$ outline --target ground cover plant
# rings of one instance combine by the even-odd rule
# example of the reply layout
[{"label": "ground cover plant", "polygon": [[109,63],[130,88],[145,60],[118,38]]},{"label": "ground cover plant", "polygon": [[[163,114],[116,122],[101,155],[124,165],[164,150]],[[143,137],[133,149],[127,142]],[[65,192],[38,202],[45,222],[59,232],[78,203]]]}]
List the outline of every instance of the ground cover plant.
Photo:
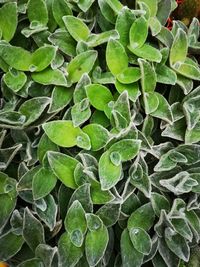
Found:
[{"label": "ground cover plant", "polygon": [[0,0],[0,76],[1,80],[0,123],[0,260],[14,267],[86,267],[90,266],[131,267],[200,267],[200,261],[200,142],[200,72],[199,63],[200,45],[199,38],[200,28],[198,16],[200,10],[198,1],[152,0],[123,1],[113,0],[20,0],[16,1]]}]

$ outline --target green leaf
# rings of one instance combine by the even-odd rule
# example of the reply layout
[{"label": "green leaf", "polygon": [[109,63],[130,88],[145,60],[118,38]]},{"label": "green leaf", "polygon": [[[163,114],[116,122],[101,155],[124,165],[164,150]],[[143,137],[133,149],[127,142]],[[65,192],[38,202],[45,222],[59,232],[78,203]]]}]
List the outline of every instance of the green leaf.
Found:
[{"label": "green leaf", "polygon": [[59,266],[63,267],[70,266],[72,267],[73,266],[75,267],[78,262],[82,256],[83,254],[83,248],[81,247],[77,247],[72,243],[70,238],[70,234],[66,232],[67,233],[62,234],[58,242],[58,248],[59,262]]},{"label": "green leaf", "polygon": [[[0,43],[0,55],[2,58],[9,66],[14,68],[18,70],[25,71],[29,71],[29,69],[31,65],[31,56],[30,52],[20,47],[12,46],[4,43]],[[16,59],[17,57],[17,61]]]},{"label": "green leaf", "polygon": [[74,127],[72,121],[66,120],[56,120],[58,121],[53,121],[43,124],[43,128],[45,132],[51,141],[60,146],[65,147],[72,147],[77,145],[77,139],[82,133],[81,129],[78,127]]},{"label": "green leaf", "polygon": [[57,151],[59,150],[57,145],[52,142],[45,133],[44,133],[40,139],[38,146],[37,153],[40,163],[42,163],[45,155],[46,155],[46,152],[51,151]]},{"label": "green leaf", "polygon": [[52,195],[50,194],[41,200],[43,202],[44,208],[40,205],[39,201],[35,201],[35,206],[34,208],[38,216],[45,224],[50,230],[51,232],[56,226],[56,219],[58,215],[58,208],[56,203]]},{"label": "green leaf", "polygon": [[192,229],[193,233],[197,234],[197,235],[199,239],[200,225],[200,220],[198,216],[197,215],[194,210],[189,210],[191,211],[185,211],[186,218],[189,224],[189,225]]},{"label": "green leaf", "polygon": [[[85,251],[87,260],[90,266],[96,266],[102,258],[104,255],[106,248],[108,244],[109,239],[108,232],[107,228],[103,225],[101,227],[97,227],[97,226],[95,223],[92,227],[93,230],[89,230],[86,235],[85,244]],[[90,216],[87,215],[87,221],[89,220]],[[91,225],[89,228],[91,229]]]},{"label": "green leaf", "polygon": [[90,102],[92,106],[93,106],[98,110],[104,111],[105,108],[108,103],[113,100],[113,98],[112,94],[108,88],[102,85],[98,84],[92,84],[86,86],[86,92]]},{"label": "green leaf", "polygon": [[139,48],[135,48],[133,49],[132,47],[128,46],[129,50],[134,54],[139,57],[145,59],[149,61],[160,63],[162,59],[162,55],[159,50],[150,45],[146,44],[143,45],[143,46]]},{"label": "green leaf", "polygon": [[78,164],[75,169],[74,174],[75,180],[76,182],[79,187],[75,190],[70,199],[68,206],[72,205],[75,201],[79,201],[86,213],[87,212],[92,212],[93,210],[93,204],[91,198],[91,184],[88,183],[87,178],[85,180],[85,175],[82,171],[82,169],[80,172],[80,165],[82,168],[81,164]]},{"label": "green leaf", "polygon": [[162,256],[161,259],[163,259],[163,263],[165,264],[164,267],[166,267],[166,263],[167,261],[168,265],[174,267],[179,265],[180,261],[178,257],[169,249],[164,239],[165,238],[161,238],[159,239],[158,250],[160,255]]},{"label": "green leaf", "polygon": [[135,210],[140,207],[141,204],[139,199],[137,195],[134,192],[130,194],[125,200],[122,204],[121,208],[122,212],[128,215],[129,215]]},{"label": "green leaf", "polygon": [[95,0],[82,0],[77,3],[78,7],[84,12],[87,12]]},{"label": "green leaf", "polygon": [[119,35],[117,31],[115,30],[109,30],[111,31],[107,31],[97,34],[90,34],[90,35],[87,40],[87,45],[90,47],[95,47],[100,45],[109,41],[109,38],[118,39],[119,37]]},{"label": "green leaf", "polygon": [[114,76],[119,74],[125,69],[128,67],[128,57],[124,48],[119,41],[115,40],[112,37],[108,42],[106,50],[106,62],[109,69]]},{"label": "green leaf", "polygon": [[157,0],[137,0],[138,3],[142,2],[146,4],[148,7],[150,12],[150,16],[152,16],[152,17],[156,16],[158,8],[158,4]]},{"label": "green leaf", "polygon": [[164,65],[162,66],[158,65],[156,68],[157,80],[157,82],[165,84],[168,84],[175,85],[177,81],[177,76],[175,72],[171,69],[168,67]]},{"label": "green leaf", "polygon": [[129,231],[130,238],[133,245],[136,250],[144,255],[148,255],[150,253],[152,245],[150,237],[146,231],[141,228],[137,227],[138,228],[130,228]]},{"label": "green leaf", "polygon": [[188,46],[186,33],[182,29],[178,29],[177,33],[174,39],[170,52],[170,58],[169,56],[171,66],[174,66],[174,64],[179,63],[179,64],[184,62],[186,59],[187,54],[188,50]]},{"label": "green leaf", "polygon": [[46,3],[44,0],[38,0],[37,2],[33,0],[29,0],[28,2],[27,11],[28,17],[30,22],[33,23],[37,23],[42,26],[42,25],[45,26],[48,22],[48,13]]},{"label": "green leaf", "polygon": [[56,184],[57,180],[56,176],[52,173],[50,169],[44,168],[42,168],[34,175],[32,184],[33,188],[33,196],[35,200],[42,198],[46,196],[52,191]]},{"label": "green leaf", "polygon": [[101,188],[101,184],[98,181],[94,180],[92,181],[91,182],[91,194],[92,202],[95,204],[103,204],[111,202],[115,197],[114,196],[109,190],[104,190],[104,192]]},{"label": "green leaf", "polygon": [[36,247],[41,243],[45,243],[44,234],[44,229],[40,221],[34,217],[30,210],[27,208],[26,207],[24,212],[23,227],[23,237],[30,248],[34,251],[35,251]]},{"label": "green leaf", "polygon": [[130,28],[132,25],[135,19],[135,15],[132,13],[130,9],[125,6],[119,13],[116,22],[115,27],[120,36],[119,40],[121,44],[126,48],[129,43],[129,34]]},{"label": "green leaf", "polygon": [[[140,207],[135,211],[132,213],[128,220],[128,227],[129,231],[131,228],[141,228],[146,231],[150,229],[152,226],[154,222],[155,217],[154,212],[152,208],[151,203],[147,203]],[[148,220],[145,219],[148,218]]]},{"label": "green leaf", "polygon": [[85,98],[87,97],[86,92],[86,91],[85,87],[90,84],[91,84],[91,80],[88,74],[83,74],[77,84],[76,83],[75,89],[73,95],[73,99],[75,104],[80,102]]},{"label": "green leaf", "polygon": [[99,177],[101,185],[102,190],[107,190],[111,188],[117,184],[121,177],[121,173],[122,169],[121,164],[117,166],[113,164],[110,158],[111,151],[107,151],[105,152],[104,152],[100,158],[99,163]]},{"label": "green leaf", "polygon": [[54,173],[63,184],[68,187],[73,189],[77,187],[77,186],[74,179],[74,171],[78,162],[77,160],[67,155],[57,152],[50,151],[47,153],[48,157],[49,163]]},{"label": "green leaf", "polygon": [[157,17],[150,17],[149,19],[149,23],[152,34],[152,36],[155,36],[161,31],[162,27],[161,23],[160,22]]},{"label": "green leaf", "polygon": [[152,113],[158,109],[159,104],[159,100],[156,94],[157,93],[145,93],[143,97],[144,101],[145,109],[145,113],[148,115]]},{"label": "green leaf", "polygon": [[46,45],[39,48],[32,54],[31,65],[29,68],[30,70],[33,69],[38,72],[42,71],[43,70],[47,67],[48,67],[55,57],[56,56],[57,48],[53,46],[49,45]]},{"label": "green leaf", "polygon": [[161,31],[157,34],[156,38],[162,43],[166,46],[170,48],[172,46],[173,40],[173,35],[169,29],[163,26],[162,25]]},{"label": "green leaf", "polygon": [[63,72],[57,69],[46,68],[46,69],[38,73],[33,73],[32,75],[32,79],[36,82],[40,84],[46,85],[50,85],[63,86],[68,87],[68,83],[66,77]]},{"label": "green leaf", "polygon": [[103,222],[106,227],[109,227],[115,224],[118,220],[120,215],[121,205],[119,204],[108,203],[100,208],[96,213],[96,215],[98,215]]},{"label": "green leaf", "polygon": [[116,81],[115,84],[115,86],[117,90],[120,94],[124,92],[125,91],[129,92],[128,93],[128,96],[131,101],[134,102],[136,101],[141,94],[139,89],[139,85],[136,81],[136,83],[128,84],[123,84],[118,81]]},{"label": "green leaf", "polygon": [[53,248],[50,246],[45,244],[41,244],[36,248],[35,255],[36,253],[36,257],[40,258],[43,262],[45,266],[51,266],[51,265],[53,261],[54,256],[56,255],[57,249],[58,248]]},{"label": "green leaf", "polygon": [[187,243],[184,238],[177,233],[173,230],[168,227],[168,228],[165,229],[165,240],[167,244],[167,245],[173,253],[177,255],[178,257],[184,261],[188,262],[190,256],[190,252],[189,247]]},{"label": "green leaf", "polygon": [[200,117],[199,108],[199,96],[195,96],[188,99],[183,103],[183,109],[186,117],[187,123],[187,128],[188,130],[192,130],[196,125],[199,121]]},{"label": "green leaf", "polygon": [[81,53],[78,55],[73,59],[72,59],[67,67],[68,77],[70,82],[75,83],[79,81],[81,77],[84,73],[89,73],[92,69],[97,58],[97,52],[93,50],[91,50]]},{"label": "green leaf", "polygon": [[183,237],[191,242],[193,237],[193,234],[186,220],[187,219],[179,218],[172,218],[171,222],[172,222],[174,229],[175,227],[176,232],[180,234]]},{"label": "green leaf", "polygon": [[[102,191],[101,188],[100,182],[96,180],[93,174],[89,171],[85,170],[85,168],[80,164],[79,163],[76,167],[74,174],[77,185],[85,185],[85,183],[87,183],[91,185],[90,188],[91,198],[93,203],[96,204],[103,204],[108,203],[114,199],[114,195],[109,191]],[[85,210],[87,211],[87,209],[85,209],[85,204],[84,206],[82,201],[81,204],[83,205]],[[86,196],[84,196],[84,199],[86,199]],[[79,186],[80,190],[82,189]]]},{"label": "green leaf", "polygon": [[16,204],[16,198],[9,194],[0,194],[0,229],[2,229],[8,220],[14,209]]},{"label": "green leaf", "polygon": [[[14,46],[9,45],[1,42],[0,47],[0,54],[5,62],[9,65],[17,70],[35,72],[44,70],[53,60],[55,56],[57,49],[57,48],[50,45],[47,45],[39,48],[32,53],[32,54],[28,51],[20,47]],[[14,60],[17,58],[19,60]]]},{"label": "green leaf", "polygon": [[125,84],[129,84],[133,83],[137,81],[141,78],[141,73],[139,68],[135,67],[129,67],[125,69],[121,72],[121,73],[117,75],[117,80],[122,83]]},{"label": "green leaf", "polygon": [[72,12],[67,2],[68,1],[62,0],[53,0],[52,3],[52,10],[53,16],[55,20],[57,23],[61,28],[65,26],[65,25],[62,18],[67,15],[72,15]]},{"label": "green leaf", "polygon": [[126,229],[122,232],[120,244],[121,250],[121,254],[122,262],[123,266],[130,267],[138,267],[142,266],[143,258],[143,254],[139,252],[134,248],[133,244],[130,239],[129,233],[127,229]]},{"label": "green leaf", "polygon": [[[113,118],[115,123],[115,127],[120,130],[121,129],[123,129],[129,126],[131,122],[131,118],[130,105],[127,91],[124,91],[124,92],[120,94],[116,101],[113,104],[112,102],[110,103],[111,105],[107,107],[111,109],[111,115],[112,115],[111,119]],[[107,115],[109,116],[109,112]],[[105,111],[106,113],[106,110]]]},{"label": "green leaf", "polygon": [[77,137],[77,146],[86,150],[90,150],[91,148],[91,144],[90,139],[88,135],[82,131],[81,131],[79,135]]},{"label": "green leaf", "polygon": [[167,21],[167,20],[169,17],[172,10],[172,1],[169,2],[168,0],[163,0],[158,3],[158,8],[156,16],[162,25],[165,25]]},{"label": "green leaf", "polygon": [[77,42],[82,41],[86,41],[88,38],[90,34],[90,31],[86,24],[80,19],[76,17],[72,16],[65,16],[61,19],[63,19],[64,23],[65,26],[71,35]]},{"label": "green leaf", "polygon": [[172,192],[176,195],[178,195],[190,192],[192,189],[192,187],[197,185],[198,184],[197,181],[189,177],[189,176],[188,172],[184,171],[180,172],[176,175],[173,177],[169,179],[164,179],[160,180],[160,184],[164,187],[168,189],[168,190]]},{"label": "green leaf", "polygon": [[99,216],[96,215],[91,213],[87,213],[86,216],[87,222],[87,226],[90,231],[95,231],[102,228],[103,227],[103,223]]},{"label": "green leaf", "polygon": [[107,127],[110,125],[110,122],[106,116],[104,112],[96,110],[92,115],[90,119],[90,122],[93,124],[97,124],[102,126],[106,128]]},{"label": "green leaf", "polygon": [[115,0],[107,0],[108,5],[113,9],[115,13],[119,13],[123,7],[123,5],[119,2],[121,1]]},{"label": "green leaf", "polygon": [[5,83],[12,91],[17,92],[24,86],[27,80],[27,77],[25,73],[23,72],[18,71],[13,69],[10,69],[4,76],[4,81]]},{"label": "green leaf", "polygon": [[180,74],[186,77],[187,78],[199,81],[200,79],[200,69],[198,67],[194,66],[191,64],[183,63],[179,63],[181,64],[174,65],[174,69]]},{"label": "green leaf", "polygon": [[6,261],[13,257],[21,248],[24,242],[24,240],[22,236],[20,235],[16,235],[10,231],[1,236],[0,239],[0,258],[2,261]]},{"label": "green leaf", "polygon": [[38,119],[45,109],[49,104],[50,103],[50,99],[47,97],[34,97],[36,98],[32,98],[26,101],[20,106],[19,111],[19,112],[25,116],[26,116],[26,122],[24,123],[24,127],[25,126],[29,125]]},{"label": "green leaf", "polygon": [[131,49],[135,50],[133,49],[139,48],[143,46],[147,38],[148,34],[148,24],[146,19],[142,16],[138,18],[133,22],[133,23],[130,29],[129,36],[130,41],[130,45]]},{"label": "green leaf", "polygon": [[73,124],[75,127],[79,126],[88,120],[90,120],[89,119],[91,115],[91,111],[89,102],[90,101],[86,98],[79,103],[77,103],[72,107],[71,112],[71,113]]},{"label": "green leaf", "polygon": [[102,126],[98,124],[87,124],[82,130],[89,136],[91,143],[91,148],[94,152],[95,151],[99,150],[106,146],[110,138],[110,134],[107,129]]},{"label": "green leaf", "polygon": [[141,71],[141,84],[143,93],[150,93],[154,92],[156,85],[156,75],[155,71],[151,65],[151,64],[146,61],[147,60],[142,59],[138,59],[138,61]]},{"label": "green leaf", "polygon": [[[58,29],[48,37],[48,39],[52,44],[56,46],[65,54],[71,56],[75,56],[76,54],[76,42],[71,36],[65,29],[60,28]],[[56,3],[59,2],[55,0],[54,2]]]},{"label": "green leaf", "polygon": [[85,234],[87,229],[87,225],[85,216],[85,212],[81,204],[78,200],[75,200],[72,204],[68,210],[64,223],[66,231],[70,234],[70,238],[72,243],[77,247],[81,247],[83,243]]},{"label": "green leaf", "polygon": [[17,26],[17,5],[15,2],[11,2],[3,5],[0,9],[0,30],[1,34],[0,34],[2,39],[8,42],[12,39],[15,33]]},{"label": "green leaf", "polygon": [[116,17],[116,13],[114,11],[107,2],[108,1],[102,0],[98,0],[98,4],[104,20],[108,23],[108,22],[114,24],[115,24]]},{"label": "green leaf", "polygon": [[52,92],[51,98],[52,100],[50,104],[50,106],[48,112],[51,113],[59,111],[65,108],[70,102],[72,98],[73,94],[73,88],[68,88],[60,86],[55,86]]},{"label": "green leaf", "polygon": [[158,193],[154,192],[153,192],[151,196],[151,203],[154,211],[156,215],[156,216],[160,217],[161,210],[163,209],[167,211],[171,210],[170,209],[170,204],[167,198],[164,196]]},{"label": "green leaf", "polygon": [[159,161],[154,168],[154,170],[159,172],[164,171],[168,171],[174,168],[175,166],[176,168],[177,162],[172,160],[169,155],[170,155],[171,151],[170,151],[164,154],[160,157]]},{"label": "green leaf", "polygon": [[155,92],[156,95],[158,99],[159,103],[159,104],[156,110],[152,112],[151,113],[152,116],[159,118],[166,121],[171,124],[173,121],[173,117],[172,113],[171,108],[166,99],[160,94]]},{"label": "green leaf", "polygon": [[132,169],[134,170],[130,169],[129,171],[131,179],[130,178],[130,183],[141,191],[147,198],[151,198],[151,190],[152,190],[151,186],[151,182],[149,176],[144,172],[143,171],[142,166],[140,164],[136,164],[138,165]]},{"label": "green leaf", "polygon": [[141,144],[141,140],[126,139],[122,139],[124,140],[121,140],[112,145],[109,149],[110,152],[117,152],[120,154],[122,162],[131,160],[135,157],[136,157],[139,152]]}]

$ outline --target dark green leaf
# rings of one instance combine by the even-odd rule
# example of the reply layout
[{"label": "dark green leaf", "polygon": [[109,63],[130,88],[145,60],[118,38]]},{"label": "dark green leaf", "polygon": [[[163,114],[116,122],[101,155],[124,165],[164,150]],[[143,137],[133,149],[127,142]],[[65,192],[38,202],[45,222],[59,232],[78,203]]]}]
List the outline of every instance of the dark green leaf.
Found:
[{"label": "dark green leaf", "polygon": [[6,261],[13,257],[21,248],[24,242],[24,240],[22,236],[20,235],[16,235],[10,231],[0,237],[0,258],[2,261]]},{"label": "dark green leaf", "polygon": [[[135,211],[132,213],[128,220],[128,229],[135,228],[139,227],[146,231],[150,229],[153,224],[154,220],[155,217],[154,212],[150,203],[147,203],[140,207]],[[145,219],[148,218],[148,220]]]},{"label": "dark green leaf", "polygon": [[83,248],[74,246],[72,242],[71,243],[70,234],[66,233],[62,234],[58,242],[59,263],[59,266],[64,267],[68,266],[73,267],[75,267],[78,262],[82,256],[83,254]]},{"label": "dark green leaf", "polygon": [[52,191],[56,184],[57,180],[56,176],[54,175],[50,169],[45,168],[41,168],[34,176],[33,181],[33,196],[35,200],[42,198],[49,194]]},{"label": "dark green leaf", "polygon": [[30,248],[34,251],[39,244],[41,243],[45,243],[44,236],[44,229],[40,221],[34,217],[30,210],[27,208],[26,208],[24,213],[23,228],[23,237]]},{"label": "dark green leaf", "polygon": [[66,217],[64,222],[66,231],[70,234],[70,238],[72,243],[77,247],[81,247],[83,243],[85,234],[87,229],[87,225],[85,216],[85,212],[81,204],[78,200],[75,200],[72,204],[68,210]]},{"label": "dark green leaf", "polygon": [[[99,228],[97,228],[93,230],[89,230],[86,235],[85,246],[85,251],[87,260],[90,266],[96,266],[102,258],[104,255],[106,248],[108,244],[109,237],[107,228],[103,225]],[[88,216],[87,219],[88,221]]]},{"label": "dark green leaf", "polygon": [[121,248],[121,254],[122,262],[123,266],[132,267],[139,267],[142,265],[143,259],[143,254],[137,251],[134,247],[130,239],[128,230],[126,229],[122,232],[120,244]]}]

